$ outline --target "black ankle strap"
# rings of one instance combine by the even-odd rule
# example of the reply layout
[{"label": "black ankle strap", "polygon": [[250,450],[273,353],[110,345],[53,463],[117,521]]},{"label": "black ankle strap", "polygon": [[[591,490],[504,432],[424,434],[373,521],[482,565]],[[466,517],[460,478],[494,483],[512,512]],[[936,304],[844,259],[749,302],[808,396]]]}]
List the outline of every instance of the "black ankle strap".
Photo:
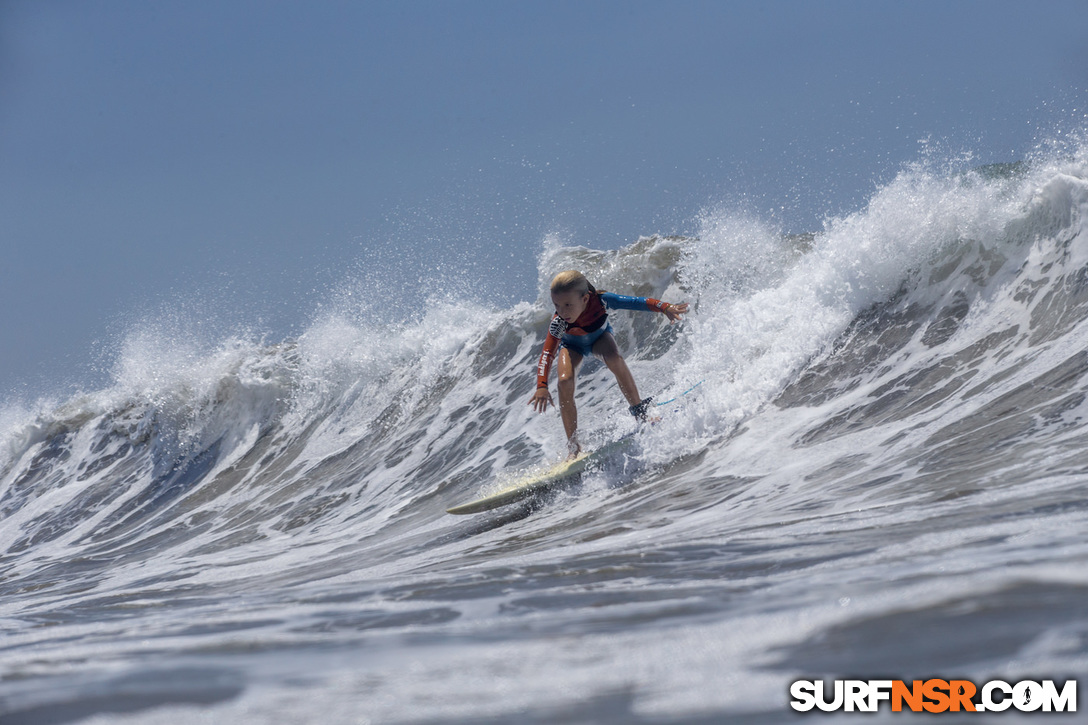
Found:
[{"label": "black ankle strap", "polygon": [[629,411],[633,416],[642,421],[645,421],[647,417],[648,407],[652,401],[652,397],[648,397],[640,402],[639,404],[630,406]]}]

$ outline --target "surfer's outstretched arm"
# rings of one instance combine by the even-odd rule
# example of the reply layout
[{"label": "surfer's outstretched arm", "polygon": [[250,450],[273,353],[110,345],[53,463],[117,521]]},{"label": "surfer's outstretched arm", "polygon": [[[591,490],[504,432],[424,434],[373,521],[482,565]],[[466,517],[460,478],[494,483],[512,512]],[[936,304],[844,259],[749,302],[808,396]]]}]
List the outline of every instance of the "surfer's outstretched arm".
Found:
[{"label": "surfer's outstretched arm", "polygon": [[604,291],[601,295],[602,302],[610,309],[623,309],[641,311],[657,311],[663,314],[673,323],[679,321],[682,315],[687,313],[689,308],[688,302],[673,304],[652,298],[621,295]]},{"label": "surfer's outstretched arm", "polygon": [[548,380],[553,362],[561,340],[549,331],[537,367],[537,387],[528,404],[533,406],[534,410],[542,413],[546,411],[549,404],[555,405],[548,388]]}]

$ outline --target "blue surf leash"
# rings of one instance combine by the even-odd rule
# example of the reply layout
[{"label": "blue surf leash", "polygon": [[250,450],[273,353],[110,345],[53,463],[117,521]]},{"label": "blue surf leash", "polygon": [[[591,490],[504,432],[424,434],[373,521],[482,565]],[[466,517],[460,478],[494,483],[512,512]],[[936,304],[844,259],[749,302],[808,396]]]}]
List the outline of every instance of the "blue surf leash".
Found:
[{"label": "blue surf leash", "polygon": [[671,399],[661,402],[654,404],[657,406],[661,406],[666,405],[673,402],[679,398],[684,396],[688,394],[694,390],[702,384],[706,380],[701,380],[679,395]]}]

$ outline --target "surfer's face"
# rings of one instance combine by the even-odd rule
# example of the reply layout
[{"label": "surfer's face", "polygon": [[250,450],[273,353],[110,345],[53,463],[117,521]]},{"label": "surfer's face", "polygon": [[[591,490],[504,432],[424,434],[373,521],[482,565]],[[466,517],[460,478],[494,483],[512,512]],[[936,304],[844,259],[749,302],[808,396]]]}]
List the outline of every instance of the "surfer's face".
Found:
[{"label": "surfer's face", "polygon": [[568,291],[560,293],[552,293],[551,295],[557,314],[567,322],[570,323],[578,319],[585,310],[587,306],[590,297],[589,293],[581,294],[575,291]]}]

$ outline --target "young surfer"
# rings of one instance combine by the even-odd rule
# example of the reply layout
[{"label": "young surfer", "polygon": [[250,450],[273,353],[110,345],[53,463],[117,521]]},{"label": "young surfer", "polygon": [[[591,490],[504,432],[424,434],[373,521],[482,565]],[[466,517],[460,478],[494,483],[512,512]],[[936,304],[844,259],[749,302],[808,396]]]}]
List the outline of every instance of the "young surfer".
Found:
[{"label": "young surfer", "polygon": [[615,375],[621,391],[629,403],[632,415],[645,421],[650,398],[641,400],[631,372],[619,351],[607,318],[607,309],[630,309],[662,312],[674,324],[688,311],[688,303],[671,304],[650,298],[632,297],[597,291],[580,271],[570,270],[559,273],[553,280],[550,288],[551,298],[556,309],[537,368],[537,388],[529,402],[537,412],[543,412],[554,402],[548,388],[548,378],[553,360],[557,362],[559,406],[571,459],[580,453],[580,445],[577,439],[577,412],[574,400],[576,369],[584,357],[591,354],[597,355]]}]

